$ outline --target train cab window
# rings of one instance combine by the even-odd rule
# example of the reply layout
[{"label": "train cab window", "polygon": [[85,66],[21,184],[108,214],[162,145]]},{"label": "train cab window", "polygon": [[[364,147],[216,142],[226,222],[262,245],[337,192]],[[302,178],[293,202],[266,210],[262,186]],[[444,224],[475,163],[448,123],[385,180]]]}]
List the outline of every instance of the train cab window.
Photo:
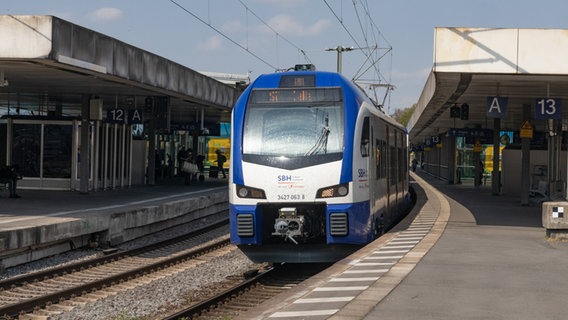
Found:
[{"label": "train cab window", "polygon": [[365,117],[363,121],[363,124],[361,136],[361,143],[360,148],[362,158],[363,157],[368,157],[369,155],[370,140],[369,137],[369,117]]},{"label": "train cab window", "polygon": [[340,88],[322,88],[324,89],[296,90],[259,90],[251,97],[245,117],[243,137],[243,154],[248,155],[283,157],[311,157],[321,155],[337,154],[341,155],[343,151],[344,121],[344,109]]}]

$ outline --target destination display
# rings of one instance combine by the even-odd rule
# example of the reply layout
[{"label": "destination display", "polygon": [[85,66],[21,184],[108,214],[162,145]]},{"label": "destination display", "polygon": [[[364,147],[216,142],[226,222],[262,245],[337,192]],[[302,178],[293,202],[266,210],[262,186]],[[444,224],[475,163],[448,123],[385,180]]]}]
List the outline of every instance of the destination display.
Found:
[{"label": "destination display", "polygon": [[270,103],[284,103],[307,102],[333,102],[342,101],[341,88],[325,88],[323,89],[307,88],[305,89],[282,89],[260,90],[255,90],[252,92],[250,102],[255,104]]}]

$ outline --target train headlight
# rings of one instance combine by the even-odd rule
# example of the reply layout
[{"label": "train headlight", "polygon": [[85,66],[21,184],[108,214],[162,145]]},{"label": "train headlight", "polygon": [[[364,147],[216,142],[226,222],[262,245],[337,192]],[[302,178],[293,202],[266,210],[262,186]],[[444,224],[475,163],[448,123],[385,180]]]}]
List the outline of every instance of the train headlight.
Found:
[{"label": "train headlight", "polygon": [[341,185],[337,188],[337,192],[339,196],[346,196],[348,193],[348,186],[346,185]]},{"label": "train headlight", "polygon": [[324,188],[319,189],[316,194],[316,198],[323,198],[338,197],[342,197],[346,196],[349,192],[348,184],[346,183],[347,184],[343,184],[331,186]]},{"label": "train headlight", "polygon": [[264,191],[260,189],[248,187],[247,186],[237,185],[236,189],[238,197],[243,198],[245,198],[266,199],[266,197]]}]

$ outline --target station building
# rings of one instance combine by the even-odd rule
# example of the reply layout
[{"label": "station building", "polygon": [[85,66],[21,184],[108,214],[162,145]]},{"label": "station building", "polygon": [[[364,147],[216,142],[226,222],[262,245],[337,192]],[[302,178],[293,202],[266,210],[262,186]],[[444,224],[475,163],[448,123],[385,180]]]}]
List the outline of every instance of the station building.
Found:
[{"label": "station building", "polygon": [[228,139],[231,108],[247,83],[244,79],[234,77],[220,81],[152,53],[53,16],[0,15],[0,117],[0,165],[18,165],[23,178],[18,184],[18,188],[58,190],[76,190],[85,192],[156,183],[157,179],[176,173],[179,166],[175,157],[181,148],[190,148],[200,155],[214,154],[213,148],[222,148]]},{"label": "station building", "polygon": [[563,105],[568,97],[568,30],[560,29],[468,28],[441,27],[434,30],[433,66],[408,126],[411,155],[419,160],[424,170],[451,183],[472,183],[476,188],[487,184],[495,195],[504,194],[518,196],[522,205],[553,199],[562,200],[566,199],[566,134],[568,127],[568,107]]}]

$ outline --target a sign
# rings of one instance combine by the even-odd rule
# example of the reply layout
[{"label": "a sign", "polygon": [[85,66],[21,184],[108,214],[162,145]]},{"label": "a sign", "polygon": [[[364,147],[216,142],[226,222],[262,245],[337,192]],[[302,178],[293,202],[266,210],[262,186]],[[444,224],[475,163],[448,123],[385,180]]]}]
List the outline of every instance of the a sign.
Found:
[{"label": "a sign", "polygon": [[508,114],[508,98],[506,97],[488,96],[487,99],[486,109],[486,113],[487,117],[496,118],[506,118]]},{"label": "a sign", "polygon": [[561,103],[561,99],[553,98],[537,98],[535,104],[535,119],[561,119],[562,117]]},{"label": "a sign", "polygon": [[476,140],[476,141],[473,148],[473,152],[476,153],[481,153],[482,151],[482,145],[479,140]]},{"label": "a sign", "polygon": [[144,120],[142,111],[138,109],[130,109],[132,110],[128,110],[128,123],[131,124],[142,124]]},{"label": "a sign", "polygon": [[532,139],[533,137],[533,128],[531,124],[530,124],[528,120],[525,120],[520,130],[520,137],[523,138],[528,138]]},{"label": "a sign", "polygon": [[493,130],[489,129],[479,128],[452,128],[448,130],[447,135],[450,136],[462,137],[466,137],[466,143],[474,144],[474,139],[479,139],[482,144],[488,144],[492,143],[493,139]]},{"label": "a sign", "polygon": [[110,123],[125,124],[125,123],[132,124],[142,124],[144,121],[142,110],[138,109],[125,110],[124,108],[112,108],[107,110],[106,122]]}]

